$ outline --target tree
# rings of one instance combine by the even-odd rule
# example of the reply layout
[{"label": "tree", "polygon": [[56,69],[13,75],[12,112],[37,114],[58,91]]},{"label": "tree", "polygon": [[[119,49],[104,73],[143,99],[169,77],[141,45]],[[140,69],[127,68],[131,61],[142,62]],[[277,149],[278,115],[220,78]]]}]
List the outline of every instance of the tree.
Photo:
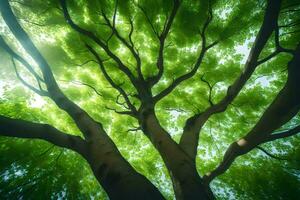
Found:
[{"label": "tree", "polygon": [[[218,188],[210,189],[211,181],[228,170],[239,156],[252,153],[250,160],[257,164],[264,153],[274,159],[283,160],[283,166],[273,169],[283,176],[292,174],[288,180],[298,186],[299,161],[274,155],[274,149],[283,148],[275,141],[289,137],[289,149],[295,150],[294,155],[299,156],[300,150],[294,145],[300,128],[298,114],[300,107],[300,65],[299,2],[275,0],[263,1],[199,1],[191,2],[178,0],[166,1],[37,1],[15,1],[1,0],[0,7],[4,27],[0,39],[2,65],[9,65],[15,72],[17,78],[28,90],[21,95],[43,96],[46,109],[34,110],[26,98],[21,99],[17,105],[14,89],[7,89],[1,102],[0,132],[5,142],[1,149],[9,155],[7,150],[15,145],[9,137],[44,140],[56,146],[76,152],[85,160],[76,161],[68,160],[66,165],[75,169],[87,161],[95,177],[110,199],[157,199],[172,198],[172,193],[163,188],[167,181],[153,183],[150,170],[162,169],[161,175],[170,177],[176,199],[214,199],[218,192]],[[6,183],[10,176],[4,174],[4,189],[0,189],[1,195],[29,197],[43,179],[58,170],[57,165],[61,152],[55,160],[56,164],[48,163],[52,168],[37,177],[32,172],[28,183],[21,184],[17,181]],[[216,153],[213,149],[214,144],[218,149],[221,144],[225,154],[219,163],[210,155],[211,162],[205,161],[203,154],[209,151]],[[247,43],[251,46],[246,61],[234,51],[240,43]],[[40,151],[41,155],[47,154],[53,147],[47,148],[34,141],[28,151]],[[57,197],[79,198],[72,191],[66,190],[67,180],[60,179],[66,184]],[[34,161],[29,167],[12,161],[8,166],[16,176],[16,169],[19,165],[26,169],[34,166]],[[19,140],[19,150],[26,148],[25,140]],[[206,166],[206,174],[201,176],[198,170]],[[221,143],[224,138],[224,143],[231,143],[226,151]],[[71,159],[73,155],[69,150],[64,157]],[[235,181],[239,175],[234,175],[226,178]],[[258,158],[253,153],[253,149],[259,149]],[[284,169],[280,168],[294,165],[296,169]],[[19,185],[15,190],[10,189],[11,185]],[[148,151],[145,159],[141,151]],[[292,199],[300,192],[295,190]],[[161,159],[165,166],[158,166]],[[2,173],[9,171],[4,166]],[[240,195],[236,185],[236,196]],[[150,166],[147,171],[142,165]],[[25,170],[19,176],[27,174]],[[292,152],[286,149],[284,153]],[[75,184],[73,179],[70,184]]]}]

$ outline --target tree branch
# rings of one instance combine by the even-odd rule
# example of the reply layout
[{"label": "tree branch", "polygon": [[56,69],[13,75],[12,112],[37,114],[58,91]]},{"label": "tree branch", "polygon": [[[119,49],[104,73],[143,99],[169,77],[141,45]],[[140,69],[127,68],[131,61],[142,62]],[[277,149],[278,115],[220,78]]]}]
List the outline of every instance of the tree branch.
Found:
[{"label": "tree branch", "polygon": [[265,149],[259,146],[255,147],[270,157],[275,159],[280,160],[288,161],[291,159],[285,158],[283,158],[272,154]]},{"label": "tree branch", "polygon": [[300,78],[300,42],[296,48],[294,56],[288,65],[288,78],[286,84],[263,114],[259,120],[249,133],[241,139],[231,144],[227,150],[222,161],[215,170],[214,170],[206,176],[206,180],[208,184],[212,180],[219,175],[223,174],[231,165],[237,157],[246,154],[254,148],[263,143],[272,141],[281,138],[291,136],[299,132],[300,127],[298,126],[293,129],[292,130],[277,134],[272,134],[275,130],[279,128],[286,123],[291,119],[299,112],[300,108],[300,92],[299,88]]},{"label": "tree branch", "polygon": [[37,80],[38,81],[39,89],[36,88],[25,81],[20,75],[17,69],[16,62],[15,64],[14,58],[10,59],[12,60],[13,66],[17,77],[21,82],[24,85],[34,92],[40,95],[41,96],[49,96],[49,93],[48,92],[43,90],[41,87],[40,82]]},{"label": "tree branch", "polygon": [[138,53],[134,47],[134,46],[131,36],[132,38],[133,28],[133,24],[131,20],[130,21],[130,25],[131,27],[129,35],[129,43],[127,42],[125,38],[122,37],[118,31],[115,26],[115,21],[117,5],[116,7],[113,18],[113,22],[111,25],[110,21],[107,17],[103,11],[102,10],[102,15],[105,21],[107,26],[112,30],[112,34],[113,32],[119,40],[129,49],[136,61],[136,66],[138,73],[140,79],[142,80],[144,79],[142,74],[141,71],[141,61],[140,57]]},{"label": "tree branch", "polygon": [[81,137],[67,134],[62,132],[51,126],[47,124],[42,124],[30,122],[18,119],[13,119],[6,117],[0,115],[0,135],[5,136],[11,137],[26,138],[41,139],[51,143],[57,146],[73,150],[77,152],[82,155],[86,155],[85,142]]},{"label": "tree branch", "polygon": [[22,46],[27,52],[36,62],[41,70],[49,93],[49,97],[55,102],[57,106],[68,113],[74,120],[74,121],[85,137],[85,138],[89,139],[93,135],[98,134],[94,131],[96,130],[104,132],[104,131],[86,112],[65,96],[58,86],[49,65],[45,59],[33,43],[30,38],[20,25],[16,19],[7,0],[2,0],[0,3],[0,11],[5,22],[11,31]]},{"label": "tree branch", "polygon": [[86,45],[89,51],[94,55],[96,59],[99,64],[100,69],[102,72],[105,78],[110,84],[113,88],[114,88],[122,95],[125,100],[126,103],[128,107],[132,112],[135,116],[137,113],[137,111],[135,107],[131,102],[128,96],[124,90],[117,84],[116,84],[108,74],[103,63],[103,62],[97,53],[91,46],[87,45]]},{"label": "tree branch", "polygon": [[74,80],[76,81],[59,80],[58,81],[66,82],[69,83],[69,82],[74,84],[79,85],[86,86],[94,91],[98,96],[102,97],[103,95],[102,96],[101,92],[98,91],[95,87],[90,84],[79,81]]},{"label": "tree branch", "polygon": [[203,113],[195,115],[189,118],[186,122],[182,136],[180,140],[180,145],[191,157],[195,158],[197,151],[198,142],[199,138],[199,133],[202,127],[211,115],[225,111],[227,107],[234,99],[239,93],[253,73],[258,65],[259,56],[276,26],[277,21],[280,9],[280,0],[275,0],[273,1],[269,0],[267,6],[263,22],[257,35],[253,45],[251,49],[246,63],[243,71],[240,75],[234,82],[231,86],[228,87],[227,93],[223,99],[216,104],[206,109]]},{"label": "tree branch", "polygon": [[66,1],[67,0],[60,0],[61,5],[63,9],[64,16],[67,21],[68,24],[76,31],[86,36],[92,40],[97,44],[105,51],[107,55],[113,59],[117,64],[119,69],[124,73],[125,73],[128,78],[129,78],[133,85],[137,87],[136,79],[132,73],[129,69],[129,68],[124,65],[124,64],[120,59],[120,58],[115,55],[104,42],[103,42],[93,33],[80,27],[73,22],[68,12]]},{"label": "tree branch", "polygon": [[137,3],[137,7],[141,10],[144,15],[146,19],[146,20],[150,26],[153,32],[157,38],[159,38],[159,34],[157,30],[155,28],[148,15],[146,11],[143,7],[138,4]]},{"label": "tree branch", "polygon": [[161,78],[163,74],[164,68],[164,55],[165,41],[171,28],[173,22],[180,5],[180,1],[178,0],[173,0],[173,7],[170,15],[166,20],[164,28],[162,32],[158,37],[159,41],[159,51],[156,65],[159,71],[158,71],[157,75],[156,75],[150,79],[149,78],[150,84],[151,86],[155,85]]},{"label": "tree branch", "polygon": [[[11,60],[17,77],[21,82],[24,85],[34,92],[42,96],[49,96],[48,92],[43,90],[41,85],[42,84],[40,83],[45,81],[38,75],[30,64],[24,59],[10,48],[0,34],[0,47],[4,49],[11,57]],[[15,63],[14,59],[17,59],[34,77],[39,87],[39,89],[36,88],[25,81],[20,75],[17,69],[16,63]]]},{"label": "tree branch", "polygon": [[208,50],[217,44],[219,42],[215,42],[207,46],[206,45],[206,39],[205,32],[212,19],[212,9],[210,4],[209,3],[209,8],[207,20],[206,20],[202,29],[200,33],[200,35],[202,39],[202,45],[200,53],[191,71],[175,79],[169,86],[154,97],[154,101],[155,103],[157,102],[169,94],[182,82],[186,80],[187,80],[195,75],[201,64],[205,54],[207,50]]},{"label": "tree branch", "polygon": [[1,35],[0,36],[0,47],[4,49],[8,54],[17,60],[34,76],[37,81],[39,81],[44,82],[43,78],[41,78],[38,74],[28,62],[15,52],[10,48]]},{"label": "tree branch", "polygon": [[265,143],[266,142],[273,141],[275,140],[284,138],[292,136],[298,134],[300,131],[300,125],[297,126],[289,130],[280,132],[278,133],[272,134],[265,138],[263,142]]},{"label": "tree branch", "polygon": [[205,83],[206,83],[207,87],[208,85],[209,90],[208,101],[211,107],[212,106],[215,104],[212,102],[212,91],[215,84],[211,85],[208,81],[204,79],[205,74],[204,73],[201,77],[201,81]]},{"label": "tree branch", "polygon": [[132,116],[136,118],[136,114],[135,116],[131,111],[119,111],[113,108],[111,108],[107,106],[105,106],[106,109],[111,110],[118,114],[125,115],[127,115]]}]

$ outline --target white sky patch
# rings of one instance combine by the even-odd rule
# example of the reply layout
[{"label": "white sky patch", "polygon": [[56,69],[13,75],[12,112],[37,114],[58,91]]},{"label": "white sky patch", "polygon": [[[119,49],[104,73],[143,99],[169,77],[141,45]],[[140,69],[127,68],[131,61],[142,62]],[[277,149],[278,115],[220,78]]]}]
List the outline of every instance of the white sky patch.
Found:
[{"label": "white sky patch", "polygon": [[270,85],[271,80],[267,77],[263,76],[264,77],[261,77],[257,79],[256,80],[254,84],[257,85],[255,84],[259,84],[264,87],[269,87]]},{"label": "white sky patch", "polygon": [[235,46],[235,49],[236,53],[240,54],[244,57],[243,58],[241,62],[243,64],[245,63],[248,57],[250,51],[249,44],[254,42],[255,38],[256,37],[250,37],[252,38],[248,39],[243,43],[245,44]]},{"label": "white sky patch", "polygon": [[252,83],[250,87],[255,87],[256,85],[260,85],[265,88],[266,87],[270,87],[272,81],[273,81],[277,79],[276,75],[273,75],[269,76],[263,76],[256,78],[253,84]]},{"label": "white sky patch", "polygon": [[175,110],[171,110],[173,111],[170,111],[170,115],[172,116],[172,120],[176,121],[181,114],[181,112]]},{"label": "white sky patch", "polygon": [[6,85],[6,83],[5,82],[0,80],[0,100],[2,98],[5,90],[4,89]]},{"label": "white sky patch", "polygon": [[224,20],[226,20],[229,15],[232,11],[232,8],[228,8],[228,7],[224,9],[223,9],[219,12],[217,13],[219,13],[219,17]]},{"label": "white sky patch", "polygon": [[33,98],[30,100],[29,105],[34,108],[42,108],[47,102],[43,99],[44,98],[40,96],[35,94]]}]

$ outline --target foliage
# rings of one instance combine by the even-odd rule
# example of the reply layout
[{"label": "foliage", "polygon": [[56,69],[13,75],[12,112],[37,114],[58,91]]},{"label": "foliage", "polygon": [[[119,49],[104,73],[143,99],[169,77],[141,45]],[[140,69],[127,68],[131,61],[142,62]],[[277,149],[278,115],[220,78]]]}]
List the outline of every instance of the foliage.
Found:
[{"label": "foliage", "polygon": [[[128,79],[111,59],[87,37],[80,35],[66,23],[58,1],[24,0],[11,0],[11,4],[19,21],[49,63],[59,85],[67,96],[86,111],[95,119],[102,122],[104,127],[122,154],[138,172],[144,175],[155,184],[167,199],[175,199],[171,180],[160,156],[145,135],[140,130],[130,131],[139,125],[133,117],[117,114],[114,110],[124,110],[123,104],[116,104],[117,99],[124,101],[103,75],[90,52],[86,50],[86,44],[91,45],[105,60],[106,68],[112,79],[126,91],[134,105],[138,106],[140,102],[133,95],[137,92]],[[213,85],[211,102],[217,103],[226,95],[227,89],[239,75],[243,69],[249,50],[263,18],[265,1],[236,1],[220,0],[212,1],[213,19],[206,33],[207,42],[220,41],[215,47],[208,51],[198,72],[190,79],[182,83],[171,93],[160,101],[155,108],[160,123],[171,135],[174,140],[178,142],[186,119],[197,113],[203,112],[210,104],[208,82]],[[46,196],[47,199],[107,199],[105,192],[101,189],[85,161],[78,155],[71,151],[56,147],[44,141],[0,137],[0,198],[5,199],[39,199]],[[283,86],[287,77],[286,68],[291,56],[282,54],[263,64],[258,68],[237,97],[224,112],[212,116],[201,131],[196,161],[198,172],[202,175],[214,169],[221,160],[228,145],[248,132],[255,124]],[[300,141],[299,135],[279,141],[275,141],[262,146],[269,151],[288,160],[274,160],[257,149],[237,160],[229,171],[212,182],[212,188],[218,199],[297,199],[300,195],[300,150],[297,146]],[[62,131],[76,135],[82,136],[72,119],[48,98],[39,96],[21,84],[16,75],[9,55],[0,49],[0,114],[14,118],[50,124]],[[178,77],[188,72],[197,58],[201,45],[200,31],[207,17],[208,1],[183,1],[166,40],[166,48],[164,54],[165,69],[161,81],[151,90],[154,95],[158,94]],[[130,19],[133,23],[132,40],[142,60],[142,72],[147,79],[157,73],[156,61],[159,49],[159,43],[153,30],[163,32],[165,18],[171,11],[172,1],[119,0],[115,25],[122,37],[127,38],[130,33]],[[104,11],[110,20],[114,17],[115,1],[104,0],[94,1],[68,1],[69,10],[73,20],[80,26],[91,31],[101,38],[110,38],[111,31],[100,12]],[[109,41],[109,47],[130,69],[137,76],[136,63],[135,58],[114,34]],[[288,48],[294,48],[300,39],[300,32],[288,33],[299,30],[299,23],[294,26],[283,27],[280,32],[282,36],[281,44]],[[4,22],[0,20],[0,32],[31,64],[36,65],[13,38]],[[278,22],[283,25],[299,20],[299,16],[293,12],[282,12]],[[274,41],[270,39],[260,57],[265,58],[274,50]],[[32,84],[36,84],[29,73],[17,62],[22,77]],[[281,129],[287,129],[300,122],[298,115]],[[299,1],[284,1],[282,7],[288,6]],[[139,7],[147,13],[148,19]],[[153,29],[147,21],[152,21]],[[292,8],[300,10],[298,6]]]}]

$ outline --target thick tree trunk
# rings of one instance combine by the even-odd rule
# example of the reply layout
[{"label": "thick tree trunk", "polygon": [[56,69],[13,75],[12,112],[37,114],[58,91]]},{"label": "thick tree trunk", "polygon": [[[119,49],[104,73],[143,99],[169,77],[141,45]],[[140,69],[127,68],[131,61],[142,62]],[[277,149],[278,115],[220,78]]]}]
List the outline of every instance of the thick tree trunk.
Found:
[{"label": "thick tree trunk", "polygon": [[202,180],[203,179],[198,176],[196,177],[192,177],[192,176],[188,174],[185,181],[179,180],[175,177],[171,171],[170,170],[170,175],[172,180],[174,192],[175,194],[176,200],[191,200],[195,199],[200,200],[208,200],[215,199],[213,194],[209,187],[204,185]]},{"label": "thick tree trunk", "polygon": [[144,131],[150,140],[158,151],[162,157],[171,177],[173,184],[176,199],[181,200],[181,199],[194,200],[192,199],[199,200],[214,199],[213,195],[209,188],[203,184],[202,178],[198,174],[196,168],[195,163],[180,147],[160,125],[155,115],[153,110],[148,112],[144,119],[144,123],[142,125]]},{"label": "thick tree trunk", "polygon": [[[5,132],[3,135],[31,138],[38,138],[46,140],[60,146],[66,147],[76,151],[82,155],[89,163],[97,179],[107,193],[110,199],[164,199],[155,186],[143,176],[134,170],[133,168],[122,156],[115,145],[107,135],[101,124],[97,122],[86,112],[65,96],[58,86],[56,82],[50,67],[46,60],[38,50],[27,34],[22,28],[18,22],[11,9],[8,0],[0,0],[0,11],[4,20],[14,35],[27,52],[39,65],[41,70],[48,90],[47,94],[57,105],[60,108],[68,113],[73,119],[77,126],[85,137],[84,141],[73,136],[67,135],[53,128],[49,128],[48,126],[35,124],[22,121],[11,120],[4,118],[0,118],[0,121],[5,121],[9,126],[4,126]],[[7,45],[3,39],[0,44],[12,57],[19,58],[15,52]],[[35,129],[35,132],[29,134],[21,130],[25,127],[28,129]],[[18,127],[12,130],[13,125],[18,125]],[[46,130],[49,130],[45,133],[39,133]]]},{"label": "thick tree trunk", "polygon": [[123,158],[118,150],[111,140],[107,137],[105,138],[101,137],[101,138],[92,140],[88,145],[88,151],[86,159],[89,163],[94,174],[98,181],[107,193],[110,199],[114,200],[115,199],[119,200],[120,199],[141,200],[139,199],[160,200],[165,198],[162,195],[154,185],[142,175],[135,171],[131,165]]}]

